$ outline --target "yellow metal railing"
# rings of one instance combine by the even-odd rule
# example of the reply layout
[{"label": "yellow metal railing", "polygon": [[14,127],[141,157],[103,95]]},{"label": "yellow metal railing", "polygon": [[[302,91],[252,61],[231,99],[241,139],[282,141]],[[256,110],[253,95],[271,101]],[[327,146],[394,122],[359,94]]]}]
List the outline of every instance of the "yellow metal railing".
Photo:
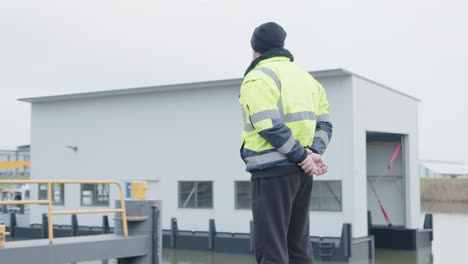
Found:
[{"label": "yellow metal railing", "polygon": [[3,161],[1,162],[0,163],[0,169],[11,169],[18,168],[29,167],[31,166],[31,162],[29,161]]},{"label": "yellow metal railing", "polygon": [[[128,236],[128,229],[126,212],[125,207],[124,194],[122,186],[119,182],[111,181],[102,181],[72,180],[1,180],[0,183],[11,184],[48,184],[47,195],[47,200],[38,200],[16,201],[0,201],[0,205],[13,205],[36,204],[48,204],[48,235],[49,243],[52,244],[53,242],[53,215],[82,214],[112,213],[122,213],[122,220],[124,236]],[[65,211],[52,211],[52,184],[103,184],[116,185],[118,188],[120,193],[121,207],[120,209],[109,209],[87,210]]]}]

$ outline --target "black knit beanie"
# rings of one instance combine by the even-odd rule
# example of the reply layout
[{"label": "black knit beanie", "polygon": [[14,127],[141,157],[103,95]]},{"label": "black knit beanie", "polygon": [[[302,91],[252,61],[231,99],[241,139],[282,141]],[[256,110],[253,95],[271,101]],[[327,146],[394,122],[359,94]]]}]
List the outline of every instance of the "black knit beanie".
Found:
[{"label": "black knit beanie", "polygon": [[280,48],[284,47],[286,37],[287,33],[281,26],[274,22],[269,22],[261,25],[256,28],[253,33],[251,40],[251,45],[254,51],[262,54],[267,51],[273,48]]}]

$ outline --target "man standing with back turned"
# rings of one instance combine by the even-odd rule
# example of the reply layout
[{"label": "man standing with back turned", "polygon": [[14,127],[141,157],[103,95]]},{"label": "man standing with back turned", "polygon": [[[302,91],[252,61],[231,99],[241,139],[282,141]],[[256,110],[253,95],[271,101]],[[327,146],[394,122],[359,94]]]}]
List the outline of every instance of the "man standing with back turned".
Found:
[{"label": "man standing with back turned", "polygon": [[253,60],[247,70],[241,87],[239,99],[244,112],[244,129],[242,133],[241,157],[246,164],[246,170],[251,173],[252,208],[254,225],[255,257],[259,264],[313,264],[313,255],[309,235],[309,206],[312,188],[312,174],[321,175],[327,172],[328,167],[322,156],[332,135],[332,127],[329,117],[329,108],[324,89],[310,74],[297,66],[291,53],[283,48],[286,34],[282,26],[270,21],[256,28],[251,39],[251,45],[253,49]]}]

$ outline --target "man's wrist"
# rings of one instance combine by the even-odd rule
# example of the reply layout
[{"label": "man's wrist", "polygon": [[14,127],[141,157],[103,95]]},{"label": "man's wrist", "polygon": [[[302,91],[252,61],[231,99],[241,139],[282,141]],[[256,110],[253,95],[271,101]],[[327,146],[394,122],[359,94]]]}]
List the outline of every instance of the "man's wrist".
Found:
[{"label": "man's wrist", "polygon": [[296,163],[299,164],[303,162],[307,157],[308,153],[307,155],[307,152],[305,148],[303,148],[303,153],[301,157]]},{"label": "man's wrist", "polygon": [[307,148],[312,151],[312,152],[316,154],[321,155],[321,153],[316,149],[312,147],[314,146],[308,146]]}]

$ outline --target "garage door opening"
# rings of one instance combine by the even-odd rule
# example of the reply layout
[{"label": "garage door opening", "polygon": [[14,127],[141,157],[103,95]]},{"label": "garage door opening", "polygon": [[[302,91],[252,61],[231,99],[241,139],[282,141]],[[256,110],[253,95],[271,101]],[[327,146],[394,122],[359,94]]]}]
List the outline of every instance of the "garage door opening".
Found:
[{"label": "garage door opening", "polygon": [[367,207],[371,217],[373,226],[405,227],[406,219],[405,166],[405,159],[404,155],[405,143],[405,136],[400,134],[370,132],[366,132],[367,144],[366,150],[367,156]]}]

